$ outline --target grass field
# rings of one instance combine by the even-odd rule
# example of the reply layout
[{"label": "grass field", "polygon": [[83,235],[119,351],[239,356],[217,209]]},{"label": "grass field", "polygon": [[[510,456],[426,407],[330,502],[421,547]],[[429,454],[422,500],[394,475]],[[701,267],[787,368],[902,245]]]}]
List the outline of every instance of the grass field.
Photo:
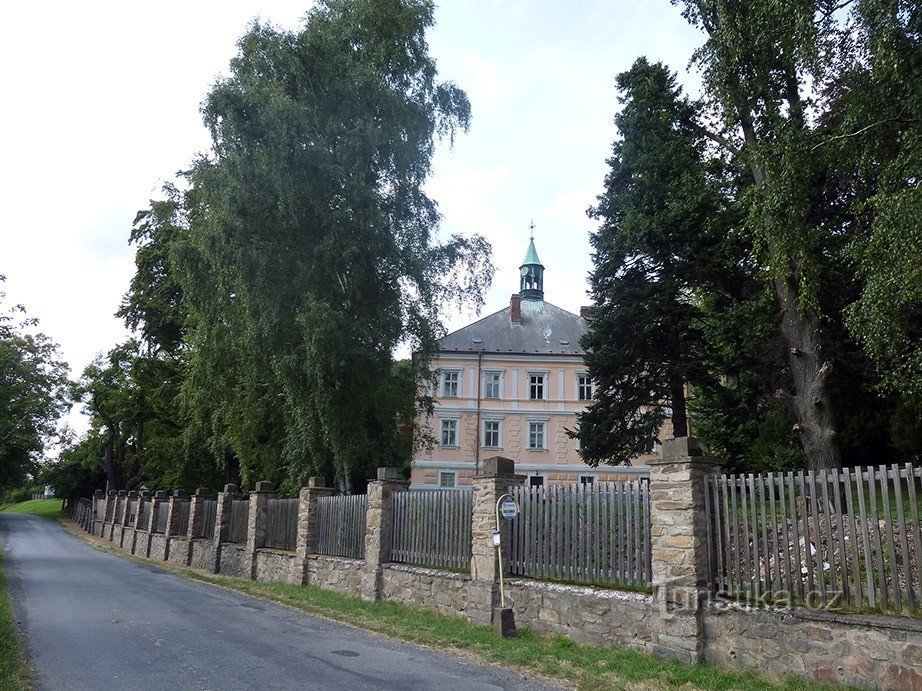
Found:
[{"label": "grass field", "polygon": [[14,691],[33,689],[33,671],[25,655],[23,643],[17,631],[5,574],[3,568],[3,555],[0,551],[0,691]]},{"label": "grass field", "polygon": [[0,506],[0,512],[13,513],[25,513],[39,515],[47,517],[56,520],[60,518],[62,513],[63,500],[57,499],[43,499],[41,500],[32,500],[15,504],[11,504]]}]

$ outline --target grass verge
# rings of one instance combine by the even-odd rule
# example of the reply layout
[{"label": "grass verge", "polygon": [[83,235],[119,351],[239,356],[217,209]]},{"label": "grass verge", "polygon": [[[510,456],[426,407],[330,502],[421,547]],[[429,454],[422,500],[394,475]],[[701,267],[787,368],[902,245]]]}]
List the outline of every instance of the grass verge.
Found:
[{"label": "grass verge", "polygon": [[549,636],[521,629],[516,639],[501,639],[494,636],[491,627],[471,624],[462,619],[390,602],[371,602],[310,586],[257,582],[212,574],[128,554],[101,538],[89,536],[68,519],[62,523],[73,533],[97,548],[134,561],[154,564],[192,579],[278,603],[318,616],[398,639],[466,657],[473,660],[516,670],[531,677],[540,677],[568,688],[589,689],[629,689],[634,690],[680,688],[687,689],[832,689],[841,687],[822,685],[794,676],[781,680],[769,680],[752,671],[733,672],[716,669],[705,664],[690,665],[661,659],[649,654],[622,648],[604,648],[578,644],[563,636]]},{"label": "grass verge", "polygon": [[298,586],[276,583],[261,583],[209,574],[187,569],[179,569],[182,574],[191,578],[284,604],[303,611],[403,640],[417,643],[444,651],[453,651],[579,689],[622,688],[778,689],[818,688],[816,684],[796,677],[776,682],[761,677],[753,672],[726,672],[704,664],[690,665],[661,659],[645,653],[621,648],[605,648],[577,644],[563,636],[547,636],[520,629],[517,639],[496,638],[489,626],[471,624],[461,619],[388,602],[371,602],[309,586]]},{"label": "grass verge", "polygon": [[54,520],[59,520],[62,516],[63,499],[42,499],[40,500],[32,500],[15,504],[11,504],[0,506],[0,512],[13,513],[25,513],[43,516],[50,518]]},{"label": "grass verge", "polygon": [[23,642],[17,631],[15,620],[3,566],[3,555],[0,551],[0,690],[7,691],[30,689],[34,688],[34,676],[33,671],[25,655]]}]

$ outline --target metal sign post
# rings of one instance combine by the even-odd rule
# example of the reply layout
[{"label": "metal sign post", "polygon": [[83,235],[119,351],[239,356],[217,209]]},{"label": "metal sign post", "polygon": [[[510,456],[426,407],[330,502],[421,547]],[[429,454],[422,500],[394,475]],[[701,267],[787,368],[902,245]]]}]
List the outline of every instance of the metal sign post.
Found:
[{"label": "metal sign post", "polygon": [[507,521],[513,520],[519,514],[519,507],[514,497],[507,493],[500,496],[496,502],[495,513],[495,529],[493,533],[493,540],[497,550],[497,554],[500,586],[501,604],[501,608],[505,609],[504,581],[500,525],[500,516]]}]

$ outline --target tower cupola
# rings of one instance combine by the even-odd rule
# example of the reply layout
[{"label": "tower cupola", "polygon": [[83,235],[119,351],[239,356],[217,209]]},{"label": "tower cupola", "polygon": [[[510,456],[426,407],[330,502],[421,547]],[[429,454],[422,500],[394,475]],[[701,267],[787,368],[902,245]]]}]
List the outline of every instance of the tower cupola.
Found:
[{"label": "tower cupola", "polygon": [[520,295],[523,300],[544,300],[543,281],[543,277],[544,267],[539,260],[534,243],[533,234],[534,223],[530,227],[532,234],[524,261],[520,268]]}]

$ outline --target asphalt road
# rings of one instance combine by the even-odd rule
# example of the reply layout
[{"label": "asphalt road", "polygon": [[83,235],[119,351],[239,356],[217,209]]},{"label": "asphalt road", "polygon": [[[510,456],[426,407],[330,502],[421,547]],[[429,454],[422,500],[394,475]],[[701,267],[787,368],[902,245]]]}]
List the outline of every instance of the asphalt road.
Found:
[{"label": "asphalt road", "polygon": [[93,548],[48,519],[28,515],[0,514],[0,536],[5,554],[4,564],[18,618],[41,689],[441,689],[514,689],[547,687],[510,671],[470,663],[454,656],[371,634],[250,597],[189,580],[159,568],[137,563]]}]

